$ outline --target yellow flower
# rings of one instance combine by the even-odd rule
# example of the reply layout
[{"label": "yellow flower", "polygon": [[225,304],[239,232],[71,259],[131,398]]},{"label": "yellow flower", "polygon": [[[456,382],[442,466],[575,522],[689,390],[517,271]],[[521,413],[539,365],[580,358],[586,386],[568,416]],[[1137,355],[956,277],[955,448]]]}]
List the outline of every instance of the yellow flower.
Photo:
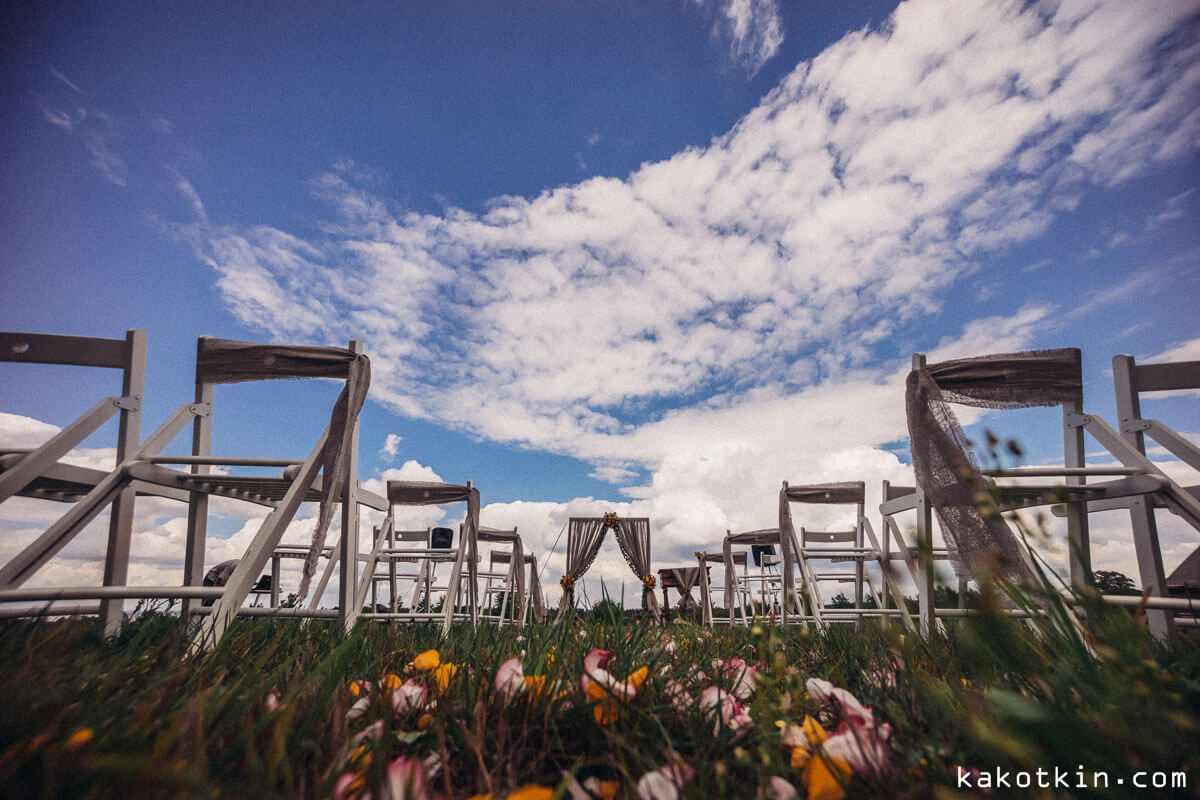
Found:
[{"label": "yellow flower", "polygon": [[538,675],[534,676],[524,676],[524,683],[527,691],[532,690],[535,694],[540,696],[544,690],[546,678],[544,675]]},{"label": "yellow flower", "polygon": [[94,737],[94,731],[88,727],[77,729],[66,741],[66,749],[76,749],[84,747],[91,742]]},{"label": "yellow flower", "polygon": [[419,730],[425,730],[433,723],[433,715],[429,713],[423,713],[417,721],[417,726]]},{"label": "yellow flower", "polygon": [[441,662],[438,651],[432,649],[423,652],[416,657],[413,662],[413,666],[418,670],[423,671],[428,671],[436,669]]},{"label": "yellow flower", "polygon": [[457,674],[457,666],[449,662],[438,665],[434,671],[434,675],[437,686],[441,692],[445,692],[447,689],[451,680]]},{"label": "yellow flower", "polygon": [[381,682],[383,688],[388,691],[393,691],[398,688],[403,684],[403,680],[399,676],[394,673],[389,673],[384,676]]},{"label": "yellow flower", "polygon": [[792,769],[799,771],[807,767],[811,757],[810,752],[801,747],[793,747],[791,751],[790,762]]},{"label": "yellow flower", "polygon": [[806,716],[802,724],[802,730],[808,742],[810,747],[816,747],[823,743],[827,738],[827,734],[818,722],[810,716]]},{"label": "yellow flower", "polygon": [[849,782],[852,772],[850,766],[839,758],[815,757],[809,761],[804,777],[808,789],[807,800],[841,800],[845,795],[845,787]]},{"label": "yellow flower", "polygon": [[554,792],[553,788],[546,787],[535,784],[527,784],[514,792],[508,796],[508,800],[550,800]]}]

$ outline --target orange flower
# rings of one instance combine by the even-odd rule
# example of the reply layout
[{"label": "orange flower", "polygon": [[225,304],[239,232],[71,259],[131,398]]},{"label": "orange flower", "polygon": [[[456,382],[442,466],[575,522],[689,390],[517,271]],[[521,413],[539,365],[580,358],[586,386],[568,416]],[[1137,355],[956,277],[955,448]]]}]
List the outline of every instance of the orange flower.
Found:
[{"label": "orange flower", "polygon": [[507,800],[550,800],[554,792],[553,788],[541,786],[536,784],[527,784],[509,795]]},{"label": "orange flower", "polygon": [[394,673],[387,673],[381,681],[381,686],[388,691],[393,691],[398,688],[403,684],[403,680],[399,676]]},{"label": "orange flower", "polygon": [[425,713],[420,716],[417,722],[418,729],[424,731],[433,723],[433,715],[429,713]]},{"label": "orange flower", "polygon": [[67,739],[65,747],[71,750],[84,747],[91,742],[94,737],[94,732],[90,727],[85,727],[77,730]]},{"label": "orange flower", "polygon": [[535,676],[524,676],[524,683],[527,691],[531,691],[540,696],[544,690],[546,677],[543,675],[537,675]]},{"label": "orange flower", "polygon": [[424,671],[430,671],[436,669],[441,662],[438,651],[432,649],[423,652],[414,658],[413,665],[417,670]]}]

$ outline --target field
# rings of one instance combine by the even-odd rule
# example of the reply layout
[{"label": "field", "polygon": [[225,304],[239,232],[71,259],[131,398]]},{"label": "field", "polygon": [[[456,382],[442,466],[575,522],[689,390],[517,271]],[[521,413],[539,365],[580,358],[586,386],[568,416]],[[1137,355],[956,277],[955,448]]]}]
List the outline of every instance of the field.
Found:
[{"label": "field", "polygon": [[[145,610],[109,642],[87,620],[11,621],[0,624],[0,795],[31,797],[467,798],[636,797],[1117,797],[1196,796],[1200,770],[1200,640],[1185,630],[1170,650],[1157,646],[1133,614],[1092,605],[1084,627],[1052,599],[1022,596],[1019,603],[1044,602],[1049,610],[1032,627],[995,612],[951,623],[945,633],[926,639],[872,623],[817,632],[792,627],[704,628],[678,621],[661,626],[581,615],[559,624],[525,627],[456,627],[445,639],[431,626],[360,625],[343,637],[326,624],[253,618],[239,621],[212,654],[189,661],[185,626],[164,610]],[[985,593],[984,609],[1000,606]]]}]

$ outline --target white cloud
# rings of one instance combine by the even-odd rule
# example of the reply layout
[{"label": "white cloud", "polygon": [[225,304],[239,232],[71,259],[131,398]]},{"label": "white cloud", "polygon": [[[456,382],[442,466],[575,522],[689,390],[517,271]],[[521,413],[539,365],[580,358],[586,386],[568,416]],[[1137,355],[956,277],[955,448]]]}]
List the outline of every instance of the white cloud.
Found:
[{"label": "white cloud", "polygon": [[1174,344],[1165,351],[1139,360],[1145,363],[1164,363],[1180,361],[1200,361],[1200,338],[1195,338]]},{"label": "white cloud", "polygon": [[[779,13],[778,0],[717,0],[721,17],[714,27],[713,35],[729,41],[730,55],[734,63],[743,68],[752,76],[776,54],[784,39]],[[706,0],[695,0],[702,6]]]},{"label": "white cloud", "polygon": [[[1050,323],[1046,304],[998,310],[993,319],[959,322],[956,334],[933,346],[920,323],[941,310],[950,288],[964,276],[978,274],[990,254],[1042,233],[1092,183],[1112,185],[1195,147],[1200,86],[1193,3],[1163,2],[1151,13],[1121,1],[1038,5],[915,0],[900,5],[885,29],[853,32],[792,71],[726,134],[620,178],[596,178],[529,197],[498,196],[484,213],[418,214],[366,189],[355,165],[342,162],[312,185],[333,211],[310,232],[196,220],[190,230],[231,312],[277,339],[339,342],[360,335],[373,361],[372,396],[401,414],[592,461],[597,478],[620,481],[646,470],[651,477],[611,509],[653,517],[656,553],[675,560],[732,530],[771,525],[778,483],[864,478],[873,493],[885,476],[903,480],[908,470],[882,445],[905,437],[899,351],[929,348],[931,359],[1021,349]],[[749,54],[773,52],[774,3],[734,2],[726,5],[732,38],[742,29]],[[569,514],[606,511],[611,505],[585,500],[507,510],[545,548]],[[599,574],[620,575],[625,565],[608,554],[598,564]],[[433,474],[410,460],[396,474]],[[1093,293],[1093,308],[1112,298]]]},{"label": "white cloud", "polygon": [[654,408],[695,406],[760,389],[791,393],[834,371],[878,358],[875,345],[941,307],[948,286],[978,268],[975,258],[1041,233],[1087,181],[1119,181],[1169,154],[1133,143],[1166,138],[1186,125],[1200,74],[1189,66],[1176,33],[1189,12],[1184,4],[1168,4],[1151,16],[1122,3],[1050,8],[927,2],[903,3],[885,30],[854,32],[795,69],[727,134],[661,162],[645,164],[626,179],[595,178],[530,198],[500,197],[484,215],[451,209],[438,216],[407,211],[357,185],[353,165],[342,164],[313,184],[337,212],[313,237],[262,227],[204,228],[202,249],[234,314],[280,338],[365,338],[375,366],[373,395],[405,415],[427,417],[486,436],[592,459],[606,469],[654,462],[657,456],[630,456],[630,436],[657,417]]},{"label": "white cloud", "polygon": [[386,436],[384,444],[379,452],[380,456],[389,462],[393,460],[397,454],[402,437],[399,434],[391,433]]}]

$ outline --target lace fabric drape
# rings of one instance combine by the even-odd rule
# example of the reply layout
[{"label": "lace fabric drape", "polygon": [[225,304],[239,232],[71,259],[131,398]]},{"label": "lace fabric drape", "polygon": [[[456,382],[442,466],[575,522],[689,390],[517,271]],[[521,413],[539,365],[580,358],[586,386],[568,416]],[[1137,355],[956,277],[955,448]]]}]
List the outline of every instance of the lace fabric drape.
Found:
[{"label": "lace fabric drape", "polygon": [[328,436],[322,457],[323,489],[318,518],[309,550],[304,561],[298,599],[305,600],[320,551],[323,547],[336,499],[341,493],[348,474],[354,427],[368,392],[371,374],[369,358],[363,354],[336,347],[269,345],[208,337],[203,337],[197,342],[197,382],[220,384],[283,378],[323,377],[344,379],[346,383],[332,410]]},{"label": "lace fabric drape", "polygon": [[1009,409],[1083,402],[1080,350],[1072,348],[996,355],[942,362],[909,373],[906,390],[906,407],[916,481],[926,493],[939,518],[952,563],[958,575],[968,577],[985,570],[1012,578],[1032,578],[1020,542],[984,494],[985,484],[969,443],[948,402],[987,408]]}]

